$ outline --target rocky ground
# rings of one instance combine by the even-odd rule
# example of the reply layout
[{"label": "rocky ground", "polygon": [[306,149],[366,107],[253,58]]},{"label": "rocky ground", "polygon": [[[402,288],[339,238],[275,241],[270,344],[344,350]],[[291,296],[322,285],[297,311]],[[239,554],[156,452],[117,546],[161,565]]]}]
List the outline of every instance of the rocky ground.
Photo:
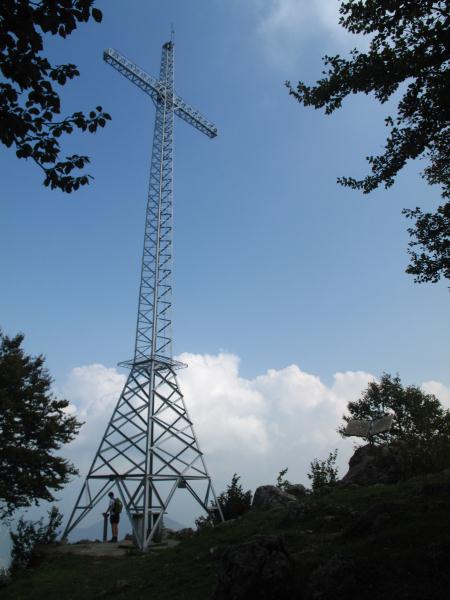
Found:
[{"label": "rocky ground", "polygon": [[[71,544],[60,544],[52,546],[39,547],[37,550],[38,554],[46,557],[53,556],[69,555],[101,557],[112,557],[114,558],[126,556],[135,551],[134,543],[130,540],[121,540],[117,543],[106,543],[95,541],[87,540]],[[162,543],[154,543],[151,547],[151,551],[161,551],[168,548],[172,548],[181,543],[174,539],[169,539]]]},{"label": "rocky ground", "polygon": [[304,494],[298,489],[284,496],[269,486],[256,494],[256,506],[250,513],[213,529],[207,528],[193,535],[186,534],[178,546],[144,555],[131,551],[122,556],[47,555],[19,578],[0,590],[1,599],[71,600],[113,597],[119,599],[134,598],[205,600],[273,600],[290,598],[301,600],[371,600],[402,599],[423,600],[450,597],[450,471],[395,484],[351,485],[346,488],[327,489],[319,494]]}]

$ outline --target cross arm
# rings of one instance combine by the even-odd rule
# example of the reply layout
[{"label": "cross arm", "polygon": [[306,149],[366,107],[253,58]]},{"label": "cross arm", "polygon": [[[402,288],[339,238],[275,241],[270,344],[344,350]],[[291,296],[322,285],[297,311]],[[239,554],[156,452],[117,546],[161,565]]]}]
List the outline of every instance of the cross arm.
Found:
[{"label": "cross arm", "polygon": [[209,137],[212,138],[216,137],[218,133],[217,128],[203,117],[198,111],[183,101],[179,96],[175,95],[174,98],[174,110],[178,117],[179,117]]},{"label": "cross arm", "polygon": [[109,64],[134,83],[150,96],[156,102],[160,96],[164,95],[164,87],[161,83],[131,62],[117,51],[113,49],[105,49],[103,56],[105,62]]},{"label": "cross arm", "polygon": [[[103,56],[104,60],[131,81],[139,87],[152,98],[155,103],[161,98],[163,98],[165,93],[165,88],[163,84],[138,67],[117,51],[113,49],[105,49]],[[174,112],[182,119],[212,139],[217,136],[217,128],[207,120],[195,109],[183,101],[179,96],[175,95],[173,99],[173,104]]]}]

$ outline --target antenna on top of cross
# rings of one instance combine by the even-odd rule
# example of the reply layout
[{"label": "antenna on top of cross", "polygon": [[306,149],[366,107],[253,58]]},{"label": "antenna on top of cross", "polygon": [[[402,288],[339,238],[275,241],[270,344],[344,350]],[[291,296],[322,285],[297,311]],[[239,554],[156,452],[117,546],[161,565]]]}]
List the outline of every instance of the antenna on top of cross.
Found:
[{"label": "antenna on top of cross", "polygon": [[174,39],[175,33],[174,25],[175,24],[171,23],[171,37],[170,39],[172,44],[174,43]]}]

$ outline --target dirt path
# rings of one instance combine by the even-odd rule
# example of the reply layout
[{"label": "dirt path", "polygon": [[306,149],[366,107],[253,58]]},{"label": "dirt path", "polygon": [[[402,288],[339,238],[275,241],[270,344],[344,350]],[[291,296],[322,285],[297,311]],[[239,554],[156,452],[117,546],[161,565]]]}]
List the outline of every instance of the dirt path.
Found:
[{"label": "dirt path", "polygon": [[[126,556],[130,551],[137,550],[131,541],[124,540],[117,543],[86,542],[71,544],[64,544],[52,547],[45,547],[44,553],[49,554],[70,554],[103,557],[119,557]],[[152,544],[149,548],[150,552],[163,550],[177,545],[180,542],[176,540],[168,540],[164,543]]]}]

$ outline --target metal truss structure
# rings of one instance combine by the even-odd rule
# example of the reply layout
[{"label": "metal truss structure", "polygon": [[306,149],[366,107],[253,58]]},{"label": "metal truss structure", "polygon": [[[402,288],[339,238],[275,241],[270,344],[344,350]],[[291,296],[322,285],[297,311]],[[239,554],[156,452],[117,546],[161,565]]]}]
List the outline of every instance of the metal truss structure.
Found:
[{"label": "metal truss structure", "polygon": [[64,532],[65,538],[113,488],[121,499],[132,526],[135,539],[142,550],[146,549],[159,529],[164,513],[177,489],[186,489],[205,511],[223,519],[213,486],[177,381],[176,370],[186,366],[172,359],[171,307],[172,303],[172,215],[173,123],[175,114],[212,139],[218,130],[174,92],[174,40],[163,45],[159,80],[152,77],[113,49],[104,51],[104,60],[151,97],[156,109],[140,286],[134,359],[119,364],[130,369],[126,383],[102,439]]}]

